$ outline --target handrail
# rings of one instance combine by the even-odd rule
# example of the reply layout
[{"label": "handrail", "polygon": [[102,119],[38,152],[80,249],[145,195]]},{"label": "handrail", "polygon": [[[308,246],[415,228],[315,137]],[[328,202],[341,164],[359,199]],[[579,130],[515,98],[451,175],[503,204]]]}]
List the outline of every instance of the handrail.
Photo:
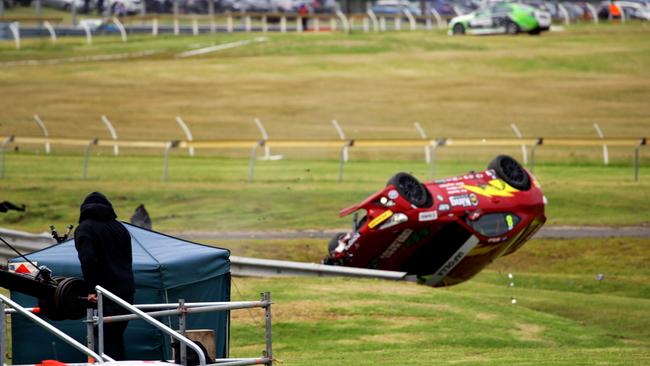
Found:
[{"label": "handrail", "polygon": [[[81,352],[94,359],[99,363],[104,363],[104,358],[66,334],[37,316],[28,311],[23,307],[0,293],[0,303],[8,305],[21,314],[34,322]],[[6,323],[4,312],[1,315],[0,323],[1,323],[0,327],[3,335],[6,329]],[[3,356],[5,355],[6,347],[4,341],[0,346],[0,350]]]},{"label": "handrail", "polygon": [[104,296],[111,300],[125,309],[139,316],[139,318],[145,321],[185,345],[193,349],[197,354],[200,366],[206,366],[206,359],[200,347],[184,336],[176,332],[162,323],[125,301],[109,291],[98,285],[95,288],[97,294],[98,306],[98,310],[99,345],[100,354],[103,350],[103,316],[102,301]]}]

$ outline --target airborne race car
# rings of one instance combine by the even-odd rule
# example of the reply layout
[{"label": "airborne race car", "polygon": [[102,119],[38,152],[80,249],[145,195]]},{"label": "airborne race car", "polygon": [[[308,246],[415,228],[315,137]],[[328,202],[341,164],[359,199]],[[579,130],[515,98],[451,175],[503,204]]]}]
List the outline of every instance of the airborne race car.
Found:
[{"label": "airborne race car", "polygon": [[389,180],[386,188],[376,193],[360,203],[340,211],[342,217],[363,209],[366,213],[359,221],[355,218],[352,233],[340,233],[330,241],[328,257],[322,262],[326,264],[408,272],[407,276],[423,284],[436,287],[453,285],[470,279],[496,258],[513,253],[535,234],[546,220],[544,213],[546,200],[535,178],[510,156],[501,155],[496,157],[489,165],[487,170],[434,181],[423,184],[407,173],[399,173]]}]

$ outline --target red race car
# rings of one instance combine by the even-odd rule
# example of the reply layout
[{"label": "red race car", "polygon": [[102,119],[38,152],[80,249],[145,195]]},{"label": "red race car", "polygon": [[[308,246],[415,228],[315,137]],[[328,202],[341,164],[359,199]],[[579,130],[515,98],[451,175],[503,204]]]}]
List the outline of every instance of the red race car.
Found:
[{"label": "red race car", "polygon": [[544,212],[546,200],[534,176],[511,157],[500,154],[490,163],[487,170],[434,181],[423,184],[407,173],[399,173],[389,180],[386,188],[374,194],[362,202],[341,211],[339,216],[345,216],[363,209],[366,213],[358,221],[356,213],[352,233],[340,233],[330,241],[328,257],[322,262],[327,264],[407,272],[409,277],[421,283],[436,287],[454,285],[470,279],[496,258],[513,253],[535,234],[546,220]]}]

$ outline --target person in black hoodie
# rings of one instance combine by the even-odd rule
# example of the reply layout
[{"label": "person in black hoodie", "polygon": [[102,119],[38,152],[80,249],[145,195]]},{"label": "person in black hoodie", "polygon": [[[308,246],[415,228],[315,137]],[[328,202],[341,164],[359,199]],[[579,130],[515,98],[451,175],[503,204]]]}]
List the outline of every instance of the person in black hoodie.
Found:
[{"label": "person in black hoodie", "polygon": [[[79,224],[75,232],[75,245],[81,265],[82,272],[87,286],[89,302],[97,302],[95,286],[99,285],[128,302],[132,304],[135,290],[134,279],[132,268],[132,251],[130,234],[118,220],[111,203],[104,195],[98,192],[93,192],[87,196],[81,205],[80,210]],[[104,353],[116,360],[125,360],[125,354],[123,336],[128,322],[104,323]],[[103,316],[117,315],[126,313],[125,309],[106,299],[103,306]]]}]

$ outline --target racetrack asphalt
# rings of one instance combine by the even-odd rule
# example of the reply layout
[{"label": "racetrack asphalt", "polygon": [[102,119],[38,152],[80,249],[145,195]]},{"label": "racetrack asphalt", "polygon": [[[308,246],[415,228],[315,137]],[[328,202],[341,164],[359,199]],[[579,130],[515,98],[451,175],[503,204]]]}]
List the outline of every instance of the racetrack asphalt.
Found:
[{"label": "racetrack asphalt", "polygon": [[[171,233],[171,235],[195,241],[206,240],[271,240],[294,239],[328,239],[338,233],[349,231],[349,229],[342,228],[338,230],[294,230],[272,231],[190,231]],[[543,227],[533,238],[556,238],[560,239],[581,238],[635,237],[650,238],[650,226],[618,227],[569,226],[551,226],[547,227]]]}]

